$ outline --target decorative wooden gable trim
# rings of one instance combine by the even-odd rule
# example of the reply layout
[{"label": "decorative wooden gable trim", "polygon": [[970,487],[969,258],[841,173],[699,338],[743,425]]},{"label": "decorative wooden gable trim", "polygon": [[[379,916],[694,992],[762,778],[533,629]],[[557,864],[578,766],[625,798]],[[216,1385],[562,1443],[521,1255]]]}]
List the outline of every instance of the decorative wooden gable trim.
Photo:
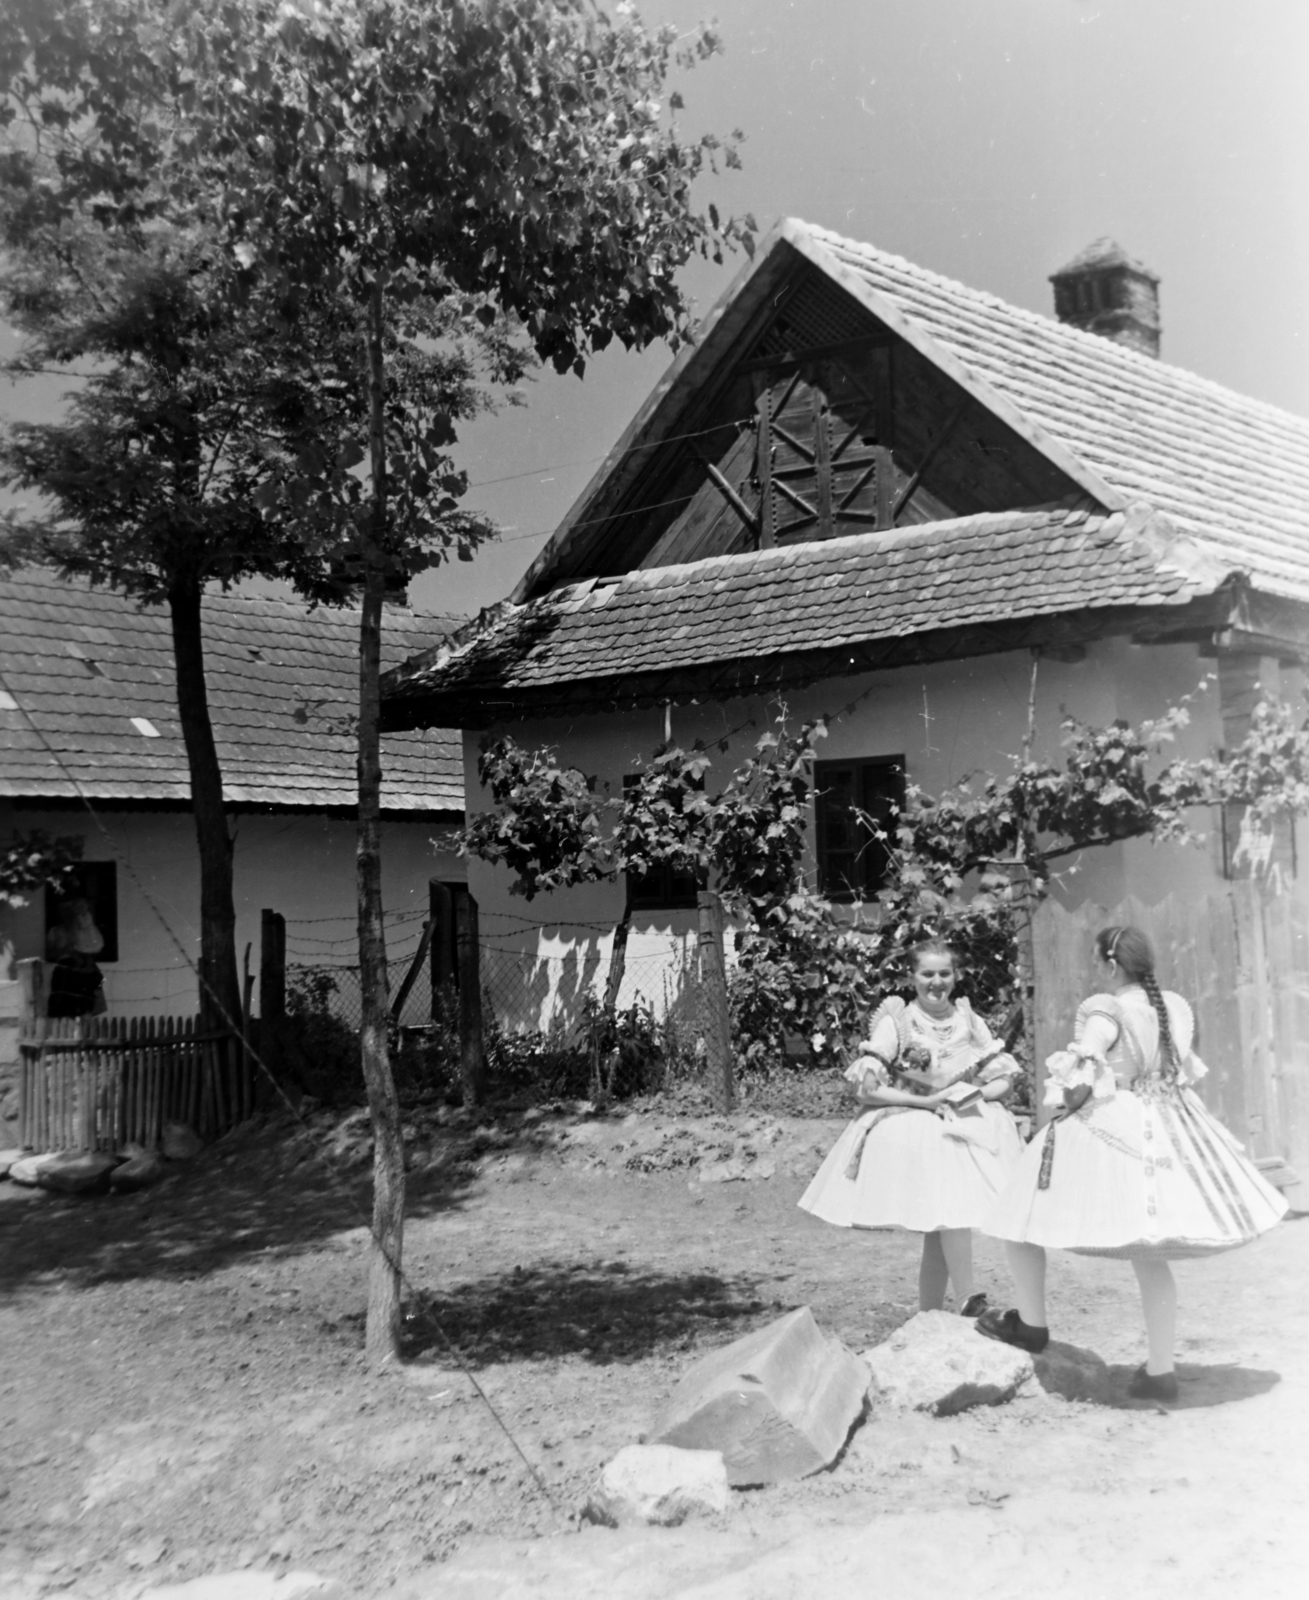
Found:
[{"label": "decorative wooden gable trim", "polygon": [[992,386],[974,375],[936,340],[915,326],[892,301],[842,264],[835,255],[818,242],[804,225],[788,218],[779,225],[778,232],[800,255],[806,258],[959,387],[1081,487],[1084,493],[1106,510],[1125,510],[1127,499],[1081,459],[1023,413]]},{"label": "decorative wooden gable trim", "polygon": [[558,584],[792,543],[998,510],[1047,506],[1120,506],[1121,497],[921,331],[795,224],[783,224],[711,316],[697,348],[682,353],[514,593],[518,603]]}]

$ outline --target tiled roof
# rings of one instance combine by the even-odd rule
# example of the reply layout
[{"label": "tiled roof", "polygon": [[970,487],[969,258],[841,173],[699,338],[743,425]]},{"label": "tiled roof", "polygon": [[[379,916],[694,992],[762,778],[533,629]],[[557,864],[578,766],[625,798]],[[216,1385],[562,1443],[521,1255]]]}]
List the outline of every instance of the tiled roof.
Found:
[{"label": "tiled roof", "polygon": [[[189,802],[188,768],[176,707],[170,626],[166,610],[140,607],[118,594],[30,569],[0,581],[0,685],[17,708],[0,691],[0,795],[12,798],[75,797],[77,784],[95,800]],[[355,801],[354,737],[344,722],[357,705],[357,610],[316,609],[280,600],[213,595],[204,600],[204,635],[211,710],[228,801],[237,806],[351,807]],[[383,742],[383,807],[388,813],[463,811],[462,755],[457,734],[387,735]],[[448,634],[457,619],[386,608],[382,665],[390,666]],[[160,737],[142,733],[133,719],[143,719]]]},{"label": "tiled roof", "polygon": [[456,715],[497,719],[550,701],[550,691],[590,684],[590,702],[636,696],[659,675],[740,662],[744,671],[736,689],[783,679],[788,653],[834,651],[934,630],[984,627],[1032,617],[1143,607],[1181,607],[1220,588],[1226,572],[1144,506],[1110,514],[1056,511],[995,513],[888,532],[874,532],[631,572],[615,582],[589,580],[564,587],[524,605],[501,607],[461,643],[440,647],[387,677],[384,715],[398,726],[424,698]]},{"label": "tiled roof", "polygon": [[1309,421],[1106,339],[1017,307],[892,255],[807,224],[787,222],[780,232],[803,246],[820,266],[830,262],[890,301],[906,319],[1093,469],[1128,501],[1146,501],[1203,544],[1220,562],[1246,572],[1259,589],[1297,599],[1309,599]]}]

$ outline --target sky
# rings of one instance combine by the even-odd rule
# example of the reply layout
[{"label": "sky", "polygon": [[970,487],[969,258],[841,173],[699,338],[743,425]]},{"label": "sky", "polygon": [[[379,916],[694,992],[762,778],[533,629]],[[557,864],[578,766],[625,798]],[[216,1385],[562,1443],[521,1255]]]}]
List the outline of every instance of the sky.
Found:
[{"label": "sky", "polygon": [[[704,179],[698,198],[732,214],[752,213],[764,232],[780,217],[795,216],[851,235],[1042,313],[1052,310],[1048,275],[1092,240],[1107,234],[1162,276],[1163,358],[1261,399],[1309,416],[1309,4],[1301,0],[827,0],[637,0],[643,19],[688,29],[701,19],[717,20],[725,51],[676,82],[687,104],[680,118],[687,132],[743,130],[742,170]],[[423,610],[470,612],[506,597],[672,358],[666,346],[635,354],[612,350],[591,363],[584,379],[543,374],[527,387],[528,404],[464,426],[456,452],[474,485],[467,502],[495,517],[502,536],[470,562],[445,565],[414,580],[410,599]],[[685,271],[685,288],[702,313],[708,310],[743,262],[739,255],[720,268],[699,261]],[[50,393],[0,392],[0,406],[14,416],[48,411]]]},{"label": "sky", "polygon": [[[1163,358],[1262,399],[1309,416],[1309,5],[1300,0],[911,0],[642,0],[643,19],[686,27],[716,17],[726,49],[681,81],[687,130],[744,131],[743,170],[705,181],[700,199],[769,227],[780,217],[795,216],[849,234],[1039,312],[1051,312],[1050,274],[1092,240],[1107,234],[1162,276]],[[665,346],[641,354],[605,353],[583,378],[542,376],[529,387],[529,405],[462,429],[460,456],[476,486],[468,501],[498,519],[503,537],[471,563],[441,568],[414,581],[411,597],[423,609],[475,610],[507,595],[672,358]],[[703,312],[712,305],[741,264],[739,256],[720,269],[698,265],[684,281]]]}]

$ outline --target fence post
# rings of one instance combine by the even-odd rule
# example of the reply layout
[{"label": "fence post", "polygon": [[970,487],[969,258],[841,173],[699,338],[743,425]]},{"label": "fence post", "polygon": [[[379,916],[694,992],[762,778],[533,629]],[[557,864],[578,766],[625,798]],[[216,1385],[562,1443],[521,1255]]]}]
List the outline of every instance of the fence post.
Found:
[{"label": "fence post", "polygon": [[430,879],[429,884],[429,917],[432,927],[432,937],[430,949],[431,977],[430,983],[433,1008],[433,1021],[437,1021],[437,996],[446,990],[454,987],[457,981],[457,964],[454,895],[450,885],[438,879]]},{"label": "fence post", "polygon": [[14,962],[13,967],[20,985],[20,1032],[28,1027],[38,1018],[44,1018],[46,1014],[46,985],[44,962],[39,958],[25,958]]},{"label": "fence post", "polygon": [[466,889],[454,897],[458,967],[460,1052],[463,1104],[470,1107],[477,1104],[481,1095],[483,1071],[483,1025],[480,974],[480,951],[477,901]]},{"label": "fence post", "polygon": [[259,987],[260,1009],[259,1045],[263,1061],[271,1072],[277,1073],[282,1065],[282,1033],[285,1016],[286,968],[285,917],[266,907],[261,912],[261,939]]},{"label": "fence post", "polygon": [[697,893],[699,932],[700,1023],[706,1050],[706,1071],[712,1096],[719,1111],[730,1111],[735,1107],[736,1099],[724,952],[724,920],[721,898],[713,891],[702,890]]}]

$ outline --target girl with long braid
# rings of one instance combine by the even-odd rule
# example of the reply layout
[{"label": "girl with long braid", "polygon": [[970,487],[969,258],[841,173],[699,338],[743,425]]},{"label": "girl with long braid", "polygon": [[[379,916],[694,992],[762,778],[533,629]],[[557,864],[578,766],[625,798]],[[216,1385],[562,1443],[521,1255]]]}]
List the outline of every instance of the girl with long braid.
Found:
[{"label": "girl with long braid", "polygon": [[1044,1293],[1046,1248],[1129,1259],[1139,1279],[1149,1356],[1129,1385],[1132,1396],[1168,1402],[1178,1398],[1174,1362],[1176,1291],[1169,1260],[1213,1254],[1248,1243],[1284,1216],[1287,1204],[1257,1171],[1230,1134],[1211,1116],[1191,1087],[1207,1070],[1192,1049],[1195,1019],[1184,998],[1158,986],[1150,942],[1138,928],[1120,925],[1102,930],[1095,942],[1096,968],[1104,987],[1078,1007],[1072,1044],[1048,1058],[1046,1104],[1058,1107],[1055,1116],[1032,1144],[982,1224],[983,1231],[1006,1241],[1018,1305],[1006,1313],[986,1312],[978,1321],[978,1332],[1038,1353],[1049,1340]]}]

